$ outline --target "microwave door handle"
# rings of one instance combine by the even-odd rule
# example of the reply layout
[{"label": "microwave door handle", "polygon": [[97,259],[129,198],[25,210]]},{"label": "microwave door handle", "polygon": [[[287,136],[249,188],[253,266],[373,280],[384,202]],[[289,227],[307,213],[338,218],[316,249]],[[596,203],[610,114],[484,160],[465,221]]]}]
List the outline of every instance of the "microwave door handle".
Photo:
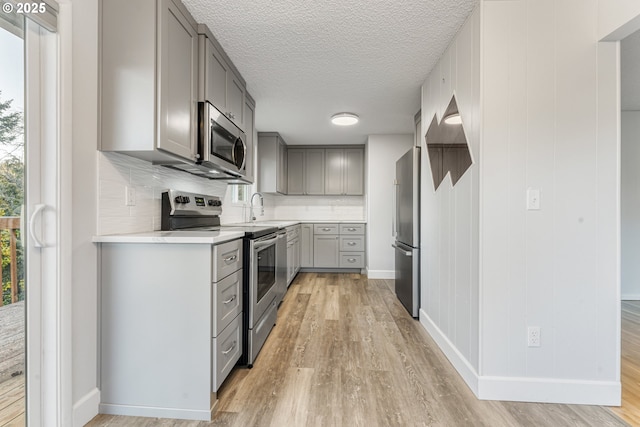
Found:
[{"label": "microwave door handle", "polygon": [[[237,166],[240,171],[244,168],[246,161],[246,145],[245,145],[243,140],[239,137],[235,140],[232,151],[232,156],[233,164]],[[236,147],[238,144],[242,144],[243,154],[242,158],[242,162],[239,166],[237,163],[237,160],[235,155],[236,151]]]}]

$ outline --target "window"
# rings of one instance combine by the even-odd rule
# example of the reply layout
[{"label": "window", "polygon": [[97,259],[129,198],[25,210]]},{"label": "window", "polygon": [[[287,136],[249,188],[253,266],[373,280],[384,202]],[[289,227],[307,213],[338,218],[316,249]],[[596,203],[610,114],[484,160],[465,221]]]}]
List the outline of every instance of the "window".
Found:
[{"label": "window", "polygon": [[232,204],[243,204],[248,202],[249,190],[248,185],[234,184],[231,189],[232,193]]}]

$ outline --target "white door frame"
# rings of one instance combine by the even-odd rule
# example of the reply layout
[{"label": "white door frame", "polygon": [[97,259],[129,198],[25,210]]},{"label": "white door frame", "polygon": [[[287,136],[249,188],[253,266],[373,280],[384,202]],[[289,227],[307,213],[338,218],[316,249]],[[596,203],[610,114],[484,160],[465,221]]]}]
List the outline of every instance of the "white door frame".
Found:
[{"label": "white door frame", "polygon": [[[25,181],[26,215],[25,222],[33,222],[34,234],[26,238],[27,327],[26,340],[27,404],[27,422],[28,426],[71,425],[72,414],[71,337],[71,192],[71,32],[70,11],[71,5],[67,3],[59,8],[57,33],[50,32],[28,19],[25,26],[25,119],[27,175]],[[44,204],[44,209],[38,214],[35,207]],[[40,248],[36,239],[40,240],[44,246]],[[32,228],[25,224],[24,230]]]}]

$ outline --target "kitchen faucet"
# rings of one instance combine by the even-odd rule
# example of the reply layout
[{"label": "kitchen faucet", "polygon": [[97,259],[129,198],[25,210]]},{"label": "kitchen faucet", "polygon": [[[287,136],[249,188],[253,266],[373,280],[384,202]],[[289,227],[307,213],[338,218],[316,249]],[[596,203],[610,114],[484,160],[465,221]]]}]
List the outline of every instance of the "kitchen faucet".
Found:
[{"label": "kitchen faucet", "polygon": [[261,210],[260,215],[263,216],[264,214],[264,201],[263,196],[260,192],[256,192],[251,196],[250,209],[251,222],[253,222],[257,219],[254,213],[254,196],[259,196],[261,203]]}]

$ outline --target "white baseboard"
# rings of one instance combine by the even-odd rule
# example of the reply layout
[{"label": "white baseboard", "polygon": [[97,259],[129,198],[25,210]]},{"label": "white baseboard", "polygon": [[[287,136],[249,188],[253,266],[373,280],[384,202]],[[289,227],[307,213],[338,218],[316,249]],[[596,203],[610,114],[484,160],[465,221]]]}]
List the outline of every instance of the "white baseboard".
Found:
[{"label": "white baseboard", "polygon": [[371,279],[395,279],[395,271],[393,270],[373,270],[369,269],[368,272],[368,278]]},{"label": "white baseboard", "polygon": [[419,312],[419,318],[420,322],[434,340],[475,395],[478,396],[478,381],[479,377],[475,369],[450,341],[432,320],[422,308]]},{"label": "white baseboard", "polygon": [[101,403],[99,406],[99,412],[103,414],[114,415],[135,416],[157,418],[183,419],[188,420],[211,421],[217,404],[217,400],[210,410],[182,409],[125,405],[109,404]]},{"label": "white baseboard", "polygon": [[567,380],[552,378],[529,378],[507,377],[494,377],[484,376],[480,377],[478,397],[483,400],[495,400],[529,402],[575,404],[614,406],[621,406],[621,382],[616,382],[577,380]]},{"label": "white baseboard", "polygon": [[481,400],[492,400],[593,405],[619,406],[621,401],[621,383],[614,381],[597,381],[548,378],[508,377],[480,376],[474,368],[435,324],[425,311],[420,309],[420,322],[434,340],[475,395]]},{"label": "white baseboard", "polygon": [[98,388],[94,388],[88,393],[76,402],[73,406],[73,426],[84,426],[99,413],[100,395],[100,391]]},{"label": "white baseboard", "polygon": [[622,294],[621,296],[621,300],[626,301],[636,301],[640,300],[640,294]]}]

